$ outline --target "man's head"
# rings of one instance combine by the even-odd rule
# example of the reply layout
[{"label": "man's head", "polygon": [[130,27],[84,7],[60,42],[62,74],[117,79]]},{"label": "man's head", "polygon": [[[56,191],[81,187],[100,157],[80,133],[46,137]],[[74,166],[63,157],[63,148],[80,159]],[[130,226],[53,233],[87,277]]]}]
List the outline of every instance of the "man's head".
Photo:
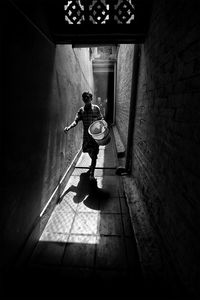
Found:
[{"label": "man's head", "polygon": [[88,92],[84,92],[82,95],[82,99],[85,104],[90,104],[92,100],[92,94]]}]

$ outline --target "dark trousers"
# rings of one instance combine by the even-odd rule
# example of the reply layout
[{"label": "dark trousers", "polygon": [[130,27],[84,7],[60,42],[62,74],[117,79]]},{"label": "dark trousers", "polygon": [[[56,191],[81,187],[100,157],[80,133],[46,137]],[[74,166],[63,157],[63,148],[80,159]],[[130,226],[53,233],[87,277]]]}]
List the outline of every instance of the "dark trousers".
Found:
[{"label": "dark trousers", "polygon": [[94,139],[92,139],[88,142],[83,144],[83,152],[87,152],[89,155],[92,161],[91,164],[90,169],[90,173],[93,174],[94,174],[94,172],[96,165],[97,158],[99,151],[99,146]]}]

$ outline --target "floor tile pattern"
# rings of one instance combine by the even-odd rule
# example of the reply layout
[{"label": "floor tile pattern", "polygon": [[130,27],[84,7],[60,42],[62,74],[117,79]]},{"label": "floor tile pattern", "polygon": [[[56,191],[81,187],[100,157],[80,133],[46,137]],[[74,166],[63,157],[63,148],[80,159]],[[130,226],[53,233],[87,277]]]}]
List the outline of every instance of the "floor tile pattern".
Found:
[{"label": "floor tile pattern", "polygon": [[74,286],[74,282],[85,284],[88,279],[92,280],[94,286],[98,285],[103,286],[112,294],[112,285],[108,283],[120,282],[121,288],[130,286],[130,282],[137,289],[138,282],[141,282],[141,272],[136,248],[136,244],[130,220],[128,209],[124,195],[121,180],[115,173],[114,167],[116,164],[113,147],[101,147],[99,157],[98,167],[95,171],[96,180],[91,182],[89,178],[88,168],[90,163],[86,153],[82,154],[45,228],[29,262],[29,270],[39,271],[47,278],[51,273],[50,282],[54,276],[54,271],[60,281],[62,277],[69,288]]}]

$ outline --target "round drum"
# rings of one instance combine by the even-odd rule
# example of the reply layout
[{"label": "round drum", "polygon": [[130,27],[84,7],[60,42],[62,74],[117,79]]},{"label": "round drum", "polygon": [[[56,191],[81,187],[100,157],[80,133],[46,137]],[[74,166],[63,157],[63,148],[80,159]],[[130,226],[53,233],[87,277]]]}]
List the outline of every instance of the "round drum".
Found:
[{"label": "round drum", "polygon": [[99,145],[106,145],[110,142],[111,138],[109,128],[108,130],[108,126],[106,122],[107,121],[102,120],[98,120],[94,122],[89,126],[88,132],[95,140]]}]

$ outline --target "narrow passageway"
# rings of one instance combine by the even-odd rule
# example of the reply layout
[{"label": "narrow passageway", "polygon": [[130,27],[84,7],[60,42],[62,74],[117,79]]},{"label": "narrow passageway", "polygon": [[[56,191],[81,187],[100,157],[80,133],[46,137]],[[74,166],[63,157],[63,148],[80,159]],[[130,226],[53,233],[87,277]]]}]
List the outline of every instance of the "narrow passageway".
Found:
[{"label": "narrow passageway", "polygon": [[[35,1],[13,0],[4,0],[0,2],[1,16],[1,60],[2,128],[1,133],[3,179],[1,183],[0,234],[0,297],[4,299],[29,298],[83,298],[125,298],[138,299],[200,299],[200,245],[199,241],[200,215],[200,135],[200,17],[199,5],[196,0],[153,1],[123,0],[114,1],[102,0],[81,1],[73,0],[39,0]],[[66,134],[64,129],[70,126],[83,104],[82,97],[84,91],[93,95],[93,104],[99,106],[105,120],[113,131],[112,142],[105,147],[101,147],[95,172],[96,182],[90,183],[88,175],[90,160],[88,154],[81,154],[83,138],[83,127],[81,123]]]},{"label": "narrow passageway", "polygon": [[95,172],[96,182],[89,181],[88,168],[90,164],[90,157],[86,154],[81,155],[71,176],[47,224],[27,265],[28,274],[35,275],[34,282],[38,283],[34,292],[37,296],[37,288],[40,287],[40,293],[45,295],[53,293],[60,296],[60,293],[73,296],[85,296],[94,298],[100,295],[108,296],[121,295],[126,295],[129,291],[130,286],[139,292],[138,287],[143,284],[134,235],[132,229],[128,209],[122,187],[121,178],[115,175],[116,163],[116,158],[114,140],[112,135],[112,140],[110,144],[106,146],[100,146],[98,162]]}]

